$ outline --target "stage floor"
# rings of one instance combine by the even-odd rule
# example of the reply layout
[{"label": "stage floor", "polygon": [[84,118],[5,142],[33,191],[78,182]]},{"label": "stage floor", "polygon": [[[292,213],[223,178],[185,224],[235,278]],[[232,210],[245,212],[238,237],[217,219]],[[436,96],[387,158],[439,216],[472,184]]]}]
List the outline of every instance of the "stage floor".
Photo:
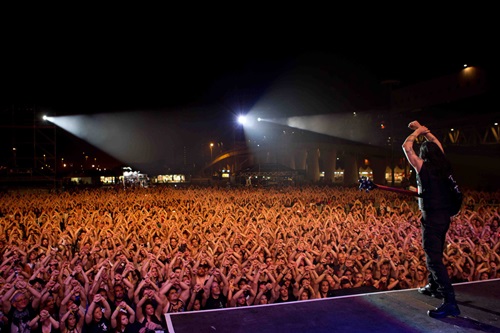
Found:
[{"label": "stage floor", "polygon": [[462,314],[455,318],[434,319],[427,316],[427,310],[440,305],[441,300],[419,294],[415,289],[399,291],[379,292],[342,296],[325,299],[239,308],[233,308],[218,310],[209,310],[167,315],[167,322],[169,326],[169,333],[230,333],[257,332],[261,333],[354,332],[444,332],[500,332],[500,279],[457,284],[454,285],[457,300]]}]

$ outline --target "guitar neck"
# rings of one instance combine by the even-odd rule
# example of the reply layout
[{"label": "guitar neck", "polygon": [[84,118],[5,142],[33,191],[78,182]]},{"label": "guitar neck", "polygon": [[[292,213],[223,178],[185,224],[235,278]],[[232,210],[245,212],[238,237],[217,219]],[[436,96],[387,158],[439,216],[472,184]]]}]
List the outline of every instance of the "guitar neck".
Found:
[{"label": "guitar neck", "polygon": [[418,196],[418,192],[414,191],[397,188],[380,185],[376,184],[376,186],[377,188],[382,190],[394,192],[402,194],[414,196]]}]

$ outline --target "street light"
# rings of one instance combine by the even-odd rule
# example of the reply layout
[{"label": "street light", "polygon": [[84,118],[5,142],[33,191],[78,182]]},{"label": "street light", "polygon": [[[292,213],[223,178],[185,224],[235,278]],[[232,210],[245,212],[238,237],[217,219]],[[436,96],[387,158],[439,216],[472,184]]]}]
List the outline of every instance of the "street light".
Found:
[{"label": "street light", "polygon": [[[211,165],[213,161],[213,154],[212,156],[213,151],[214,143],[210,143],[210,154],[211,158],[210,161]],[[213,177],[213,165],[212,164],[210,169],[211,171],[211,177]]]}]

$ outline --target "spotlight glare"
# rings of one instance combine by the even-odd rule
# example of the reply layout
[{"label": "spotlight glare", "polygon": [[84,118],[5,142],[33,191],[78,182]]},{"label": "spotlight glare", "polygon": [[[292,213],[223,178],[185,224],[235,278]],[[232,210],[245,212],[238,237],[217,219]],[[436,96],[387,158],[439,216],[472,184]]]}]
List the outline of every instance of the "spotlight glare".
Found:
[{"label": "spotlight glare", "polygon": [[43,115],[42,119],[45,121],[46,121],[48,117],[46,116],[48,115]]},{"label": "spotlight glare", "polygon": [[245,116],[241,115],[238,117],[238,122],[243,125],[245,125],[245,124],[247,120]]}]

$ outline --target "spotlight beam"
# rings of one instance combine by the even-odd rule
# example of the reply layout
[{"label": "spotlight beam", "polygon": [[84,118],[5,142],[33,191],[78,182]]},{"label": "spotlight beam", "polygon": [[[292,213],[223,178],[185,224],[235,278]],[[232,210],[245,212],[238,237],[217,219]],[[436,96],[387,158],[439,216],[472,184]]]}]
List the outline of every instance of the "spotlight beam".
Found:
[{"label": "spotlight beam", "polygon": [[[301,116],[291,117],[286,119],[286,125],[290,127],[304,130],[361,143],[368,144],[380,144],[385,138],[379,133],[375,133],[376,126],[372,126],[372,121],[369,115],[365,116],[358,114],[345,113],[347,114],[333,114],[306,116]],[[378,140],[380,138],[381,142],[373,142]]]},{"label": "spotlight beam", "polygon": [[[303,116],[297,116],[285,118],[257,118],[258,122],[278,125],[302,130],[360,143],[373,145],[374,144],[379,145],[383,144],[385,138],[383,134],[375,131],[378,129],[373,123],[369,115],[346,113],[342,114],[330,114]],[[244,127],[248,130],[248,125]]]},{"label": "spotlight beam", "polygon": [[50,116],[44,115],[42,117],[43,121],[47,121],[53,123],[55,118]]}]

